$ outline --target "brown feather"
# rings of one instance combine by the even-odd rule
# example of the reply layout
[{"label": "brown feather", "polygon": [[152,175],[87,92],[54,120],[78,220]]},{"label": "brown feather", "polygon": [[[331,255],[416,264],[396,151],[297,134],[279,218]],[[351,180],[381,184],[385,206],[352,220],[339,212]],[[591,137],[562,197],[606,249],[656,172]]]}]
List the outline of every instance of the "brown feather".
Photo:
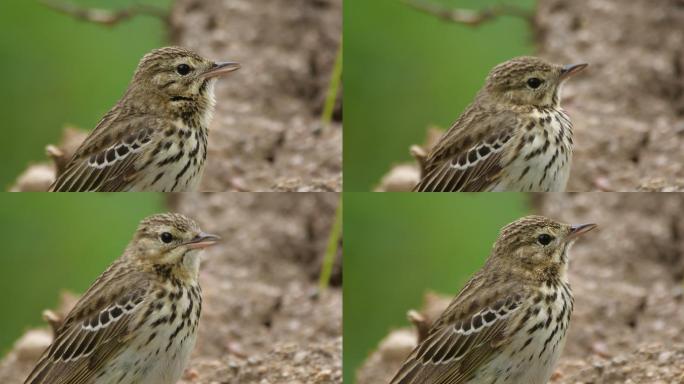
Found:
[{"label": "brown feather", "polygon": [[119,191],[124,189],[133,179],[138,170],[136,166],[143,157],[144,151],[129,151],[124,158],[119,159],[101,168],[94,167],[89,164],[91,157],[104,156],[107,151],[113,147],[125,145],[135,139],[141,141],[132,141],[139,143],[146,142],[145,146],[154,146],[158,140],[158,135],[165,123],[163,119],[151,119],[145,116],[135,117],[127,116],[124,124],[118,119],[121,114],[117,112],[110,112],[103,119],[75,153],[64,171],[50,187],[50,191]]},{"label": "brown feather", "polygon": [[[106,361],[121,350],[123,338],[135,329],[134,319],[143,305],[137,305],[132,312],[126,313],[116,320],[112,320],[100,329],[93,331],[83,329],[83,325],[90,323],[105,309],[112,303],[117,303],[142,300],[149,288],[149,281],[143,273],[123,267],[124,263],[119,260],[113,264],[103,273],[83,296],[69,314],[60,328],[54,341],[44,353],[36,366],[26,380],[24,384],[84,384],[89,382]],[[65,361],[64,354],[67,350],[68,341],[81,341],[75,351],[81,351],[80,356],[74,356],[72,352]]]},{"label": "brown feather", "polygon": [[[392,380],[391,384],[407,384],[430,383],[458,384],[466,382],[478,368],[492,358],[511,330],[511,317],[497,318],[492,324],[481,326],[478,330],[466,335],[455,331],[464,324],[472,324],[476,315],[486,309],[502,303],[516,306],[510,312],[517,311],[523,296],[519,286],[515,281],[507,280],[500,276],[487,276],[479,272],[473,277],[432,326],[428,338],[415,348]],[[501,292],[510,292],[505,296],[482,297],[477,294],[484,288],[494,285],[502,286]],[[449,348],[430,348],[429,345],[436,345],[445,340],[449,342]],[[445,356],[437,357],[439,351],[447,351]]]},{"label": "brown feather", "polygon": [[[431,150],[426,160],[425,174],[414,190],[424,192],[485,191],[495,185],[504,166],[504,159],[503,155],[505,148],[500,147],[495,151],[491,150],[493,145],[509,146],[519,120],[518,116],[510,110],[499,110],[483,107],[483,103],[475,103],[469,106],[466,110]],[[491,149],[485,159],[478,161],[464,169],[456,169],[451,165],[463,163],[470,152],[484,145]]]}]

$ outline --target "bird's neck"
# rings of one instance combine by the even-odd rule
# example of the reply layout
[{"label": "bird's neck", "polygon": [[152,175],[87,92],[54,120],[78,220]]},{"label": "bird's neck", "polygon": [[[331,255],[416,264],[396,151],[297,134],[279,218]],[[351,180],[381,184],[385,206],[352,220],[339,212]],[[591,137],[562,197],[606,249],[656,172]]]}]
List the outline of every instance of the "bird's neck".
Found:
[{"label": "bird's neck", "polygon": [[161,92],[156,92],[133,85],[129,87],[126,93],[119,102],[119,107],[130,113],[152,115],[173,120],[182,120],[187,126],[194,127],[208,127],[212,117],[215,105],[214,88],[214,82],[209,81],[198,93],[181,95],[171,95]]},{"label": "bird's neck", "polygon": [[207,129],[213,117],[213,113],[215,104],[212,91],[209,94],[197,95],[191,99],[176,101],[168,104],[168,109],[166,115],[173,120],[180,121],[185,125],[191,128],[198,128]]},{"label": "bird's neck", "polygon": [[199,258],[194,258],[197,260],[194,267],[188,268],[183,259],[176,263],[157,263],[152,266],[152,273],[156,274],[160,281],[174,285],[196,285],[198,280],[199,268]]},{"label": "bird's neck", "polygon": [[567,264],[563,263],[559,263],[553,262],[543,266],[539,270],[536,275],[537,279],[543,283],[550,286],[567,283]]},{"label": "bird's neck", "polygon": [[490,105],[494,105],[502,108],[506,110],[516,111],[522,113],[528,113],[534,110],[538,111],[551,109],[560,110],[560,90],[558,89],[551,95],[535,103],[523,102],[518,101],[506,93],[502,95],[498,95],[486,90],[481,91],[477,96],[481,103],[486,103]]},{"label": "bird's neck", "polygon": [[[510,276],[512,276],[520,281],[533,282],[544,284],[550,284],[567,283],[567,263],[558,262],[549,260],[548,262],[540,264],[537,263],[533,264],[521,263],[507,268],[510,272]],[[504,269],[499,267],[498,269]]]}]

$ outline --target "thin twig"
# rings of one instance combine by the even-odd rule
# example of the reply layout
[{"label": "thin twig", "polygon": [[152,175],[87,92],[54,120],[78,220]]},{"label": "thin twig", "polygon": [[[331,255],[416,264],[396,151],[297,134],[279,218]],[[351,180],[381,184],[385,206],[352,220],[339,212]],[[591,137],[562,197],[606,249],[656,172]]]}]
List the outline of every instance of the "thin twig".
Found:
[{"label": "thin twig", "polygon": [[534,18],[534,13],[518,6],[504,4],[492,5],[480,10],[474,10],[451,8],[422,0],[403,0],[406,5],[418,10],[450,22],[464,24],[469,26],[476,27],[485,22],[491,21],[501,16],[510,16],[519,17],[525,19],[528,23],[533,24]]},{"label": "thin twig", "polygon": [[70,3],[58,0],[40,0],[41,4],[55,11],[74,17],[75,19],[103,25],[110,27],[139,15],[143,15],[155,17],[161,19],[166,23],[168,19],[168,12],[162,8],[149,5],[135,5],[119,10],[111,10],[80,7]]},{"label": "thin twig", "polygon": [[326,252],[321,266],[321,270],[319,278],[319,290],[322,292],[326,291],[329,284],[333,266],[338,251],[339,241],[342,230],[342,200],[341,197],[335,215],[335,220],[331,229],[328,241]]}]

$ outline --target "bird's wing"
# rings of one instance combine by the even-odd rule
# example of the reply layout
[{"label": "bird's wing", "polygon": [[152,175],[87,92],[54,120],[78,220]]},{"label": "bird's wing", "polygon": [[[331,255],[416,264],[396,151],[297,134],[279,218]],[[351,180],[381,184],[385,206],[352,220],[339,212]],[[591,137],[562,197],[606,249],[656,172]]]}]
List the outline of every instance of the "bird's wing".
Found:
[{"label": "bird's wing", "polygon": [[153,135],[161,123],[157,120],[142,116],[134,117],[128,116],[124,119],[121,113],[113,110],[104,117],[95,129],[80,146],[63,172],[50,187],[50,191],[122,191],[137,174],[136,163],[141,157],[147,146],[154,142]]},{"label": "bird's wing", "polygon": [[90,383],[101,368],[114,356],[121,351],[135,327],[133,319],[141,313],[149,287],[149,280],[140,272],[115,268],[112,266],[104,273],[83,296],[69,314],[58,331],[53,342],[43,354],[24,384],[83,384]]},{"label": "bird's wing", "polygon": [[470,285],[465,287],[439,319],[433,325],[427,338],[414,349],[392,380],[390,384],[461,384],[470,380],[478,368],[487,363],[509,338],[512,331],[512,315],[520,310],[523,296],[510,289],[508,295],[483,303],[471,294],[477,288]]},{"label": "bird's wing", "polygon": [[509,111],[486,111],[471,106],[441,139],[430,152],[426,164],[426,173],[414,190],[425,192],[486,191],[496,184],[501,175],[504,164],[504,152],[511,144],[515,126],[519,124],[517,115]]}]

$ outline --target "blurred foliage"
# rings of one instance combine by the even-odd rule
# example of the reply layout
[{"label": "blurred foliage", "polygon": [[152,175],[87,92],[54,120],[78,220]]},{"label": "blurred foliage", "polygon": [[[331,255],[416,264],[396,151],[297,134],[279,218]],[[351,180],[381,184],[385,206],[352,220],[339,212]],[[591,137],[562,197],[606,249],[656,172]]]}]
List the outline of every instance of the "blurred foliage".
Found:
[{"label": "blurred foliage", "polygon": [[471,275],[483,265],[501,227],[529,212],[527,196],[523,194],[501,193],[482,194],[344,193],[344,200],[344,280],[344,383],[354,383],[356,369],[391,328],[409,325],[405,315],[409,309],[420,309],[425,291],[432,290],[454,296]]},{"label": "blurred foliage", "polygon": [[0,307],[4,309],[0,322],[0,357],[4,354],[25,329],[36,326],[45,326],[41,316],[42,310],[56,307],[61,291],[66,290],[82,294],[112,261],[119,257],[132,236],[140,220],[150,214],[164,211],[164,195],[147,193],[115,194],[17,194],[3,193],[0,202],[0,243],[3,247],[0,263]]},{"label": "blurred foliage", "polygon": [[[411,144],[423,143],[427,126],[434,124],[447,129],[473,98],[490,69],[497,64],[510,58],[533,52],[531,31],[523,18],[502,17],[477,28],[446,22],[408,7],[398,0],[345,0],[344,13],[345,68],[344,79],[345,104],[344,169],[345,191],[369,191],[393,163],[411,160],[408,149]],[[431,0],[436,3],[476,10],[488,5],[496,4],[497,0]],[[534,0],[509,1],[533,10]]]},{"label": "blurred foliage", "polygon": [[[46,144],[59,142],[64,124],[71,124],[90,130],[122,95],[140,58],[151,49],[167,44],[165,27],[159,18],[140,16],[111,28],[76,20],[69,16],[55,12],[39,4],[37,0],[1,0],[0,5],[0,22],[3,32],[0,36],[0,67],[4,76],[3,90],[0,94],[0,112],[3,117],[3,138],[0,142],[3,164],[0,170],[0,187],[5,190],[28,163],[44,160]],[[70,3],[91,7],[119,9],[136,2],[167,7],[172,0],[119,0],[114,2],[105,0],[65,0]]]}]

